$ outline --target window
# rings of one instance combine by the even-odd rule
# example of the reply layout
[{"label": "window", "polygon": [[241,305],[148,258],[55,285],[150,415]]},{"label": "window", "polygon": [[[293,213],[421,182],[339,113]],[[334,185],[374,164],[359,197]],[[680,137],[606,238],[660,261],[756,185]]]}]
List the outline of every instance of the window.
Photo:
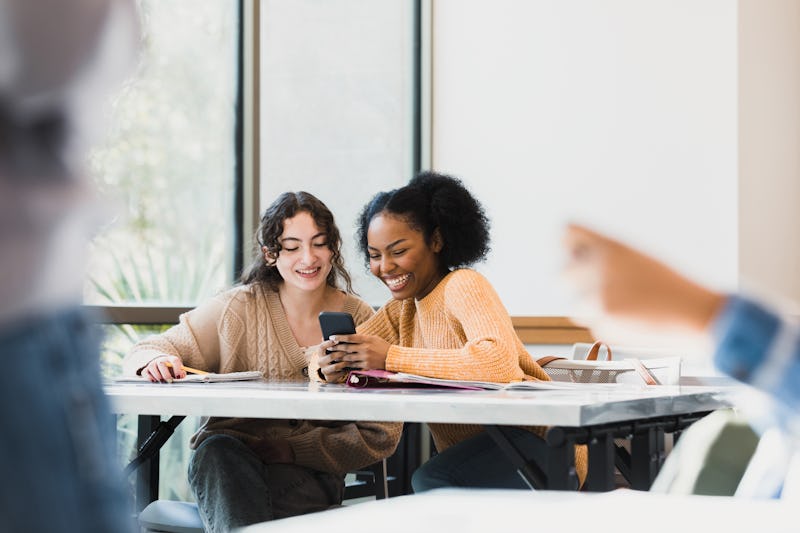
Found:
[{"label": "window", "polygon": [[[167,305],[193,306],[232,282],[235,235],[234,195],[238,168],[237,148],[240,20],[238,3],[225,0],[198,2],[191,0],[140,0],[139,7],[143,37],[138,71],[108,104],[109,130],[106,143],[90,154],[90,168],[113,217],[93,241],[84,302],[95,305],[143,304],[156,310]],[[162,451],[161,496],[191,500],[186,482],[187,442],[198,421],[186,419]],[[169,327],[136,325],[134,314],[126,315],[124,307],[115,321],[124,323],[108,326],[102,366],[107,377],[119,373],[122,357],[138,339]],[[122,416],[118,420],[120,459],[126,462],[135,445],[136,417]]]},{"label": "window", "polygon": [[[108,377],[120,372],[120,361],[138,339],[168,328],[179,310],[192,307],[232,283],[243,260],[247,263],[256,216],[280,193],[287,190],[307,190],[322,198],[336,215],[346,246],[346,260],[360,294],[376,305],[387,299],[386,289],[371,279],[353,245],[354,221],[362,205],[377,191],[403,185],[419,167],[419,2],[402,0],[339,0],[328,2],[297,0],[227,1],[139,0],[144,38],[141,63],[136,75],[107,107],[110,122],[109,141],[90,155],[90,166],[114,217],[93,242],[85,301],[88,305],[114,306],[103,355],[104,371]],[[187,418],[162,450],[159,497],[192,500],[186,480],[189,438],[199,420]],[[136,418],[120,416],[118,424],[120,459],[126,463],[135,445]],[[238,64],[249,64],[249,53],[260,54],[252,84],[261,87],[251,95]],[[252,160],[243,158],[241,151],[251,143],[258,154]],[[252,161],[254,177],[251,183],[247,167]],[[254,113],[240,111],[253,104]]]},{"label": "window", "polygon": [[369,274],[355,246],[355,221],[362,206],[378,191],[391,189],[405,184],[419,167],[418,150],[419,141],[418,58],[419,4],[405,0],[340,0],[333,2],[286,0],[268,0],[261,3],[260,90],[260,143],[261,203],[262,209],[284,191],[305,190],[320,198],[334,212],[344,243],[344,255],[357,292],[373,305],[383,304],[389,297],[388,291]]},{"label": "window", "polygon": [[85,298],[90,304],[125,303],[172,303],[192,305],[231,282],[234,216],[233,212],[236,163],[235,142],[236,120],[238,11],[235,3],[223,1],[209,2],[141,0],[140,7],[143,30],[142,57],[137,73],[110,104],[111,127],[108,142],[92,154],[89,162],[103,194],[113,202],[114,219],[95,240],[91,256],[90,279]]}]

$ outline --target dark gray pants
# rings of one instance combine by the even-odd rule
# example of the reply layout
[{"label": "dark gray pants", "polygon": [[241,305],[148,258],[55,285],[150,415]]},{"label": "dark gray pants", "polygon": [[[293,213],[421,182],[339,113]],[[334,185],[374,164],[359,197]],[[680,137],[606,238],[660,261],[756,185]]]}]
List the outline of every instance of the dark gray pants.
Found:
[{"label": "dark gray pants", "polygon": [[344,476],[338,476],[291,464],[264,464],[257,455],[236,438],[225,435],[215,435],[203,441],[193,455],[189,467],[189,479],[206,531],[210,533],[223,533],[231,529],[261,522],[319,511],[341,504],[344,488]]},{"label": "dark gray pants", "polygon": [[[415,471],[412,477],[412,486],[415,493],[446,487],[517,489],[530,490],[509,458],[497,445],[488,433],[482,432],[477,435],[451,446],[433,457]],[[533,459],[543,471],[546,465],[548,449],[545,441],[536,435],[521,428],[508,428],[507,433],[513,444],[529,459]]]}]

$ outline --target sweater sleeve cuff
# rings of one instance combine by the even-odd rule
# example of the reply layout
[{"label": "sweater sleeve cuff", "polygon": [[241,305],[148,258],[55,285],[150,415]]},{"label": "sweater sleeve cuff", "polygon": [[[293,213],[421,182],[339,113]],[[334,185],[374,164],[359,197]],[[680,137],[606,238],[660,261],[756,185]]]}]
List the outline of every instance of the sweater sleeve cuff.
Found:
[{"label": "sweater sleeve cuff", "polygon": [[388,371],[402,372],[405,367],[403,364],[403,355],[402,348],[397,345],[391,345],[388,351],[384,367]]},{"label": "sweater sleeve cuff", "polygon": [[316,442],[312,439],[296,439],[288,438],[294,457],[295,464],[304,465],[315,465],[319,463],[320,459],[320,451]]},{"label": "sweater sleeve cuff", "polygon": [[712,325],[712,332],[717,346],[714,358],[714,363],[720,371],[736,379],[746,383],[752,380],[754,370],[763,362],[780,327],[780,320],[774,315],[755,303],[735,295],[730,295],[722,311]]}]

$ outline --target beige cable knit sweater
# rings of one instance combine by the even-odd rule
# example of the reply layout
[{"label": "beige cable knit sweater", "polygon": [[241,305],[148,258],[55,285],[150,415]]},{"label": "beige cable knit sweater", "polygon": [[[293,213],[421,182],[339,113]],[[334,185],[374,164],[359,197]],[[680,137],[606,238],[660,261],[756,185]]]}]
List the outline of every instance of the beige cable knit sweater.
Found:
[{"label": "beige cable knit sweater", "polygon": [[[138,374],[153,358],[164,354],[180,356],[185,365],[209,371],[224,373],[259,369],[269,381],[308,381],[307,366],[317,347],[300,347],[292,334],[278,294],[258,283],[231,288],[193,310],[181,315],[179,323],[163,333],[143,340],[134,347],[124,360],[123,369],[127,375]],[[200,430],[192,437],[191,445],[194,449],[207,437],[220,433],[235,436],[247,444],[263,438],[284,439],[290,444],[296,463],[316,470],[339,474],[366,466],[391,455],[397,446],[402,428],[401,423],[225,418],[212,417],[204,420]],[[352,314],[358,325],[374,313],[369,304],[349,294],[343,310]]]},{"label": "beige cable knit sweater", "polygon": [[[390,301],[371,318],[358,327],[358,333],[380,336],[391,344],[385,363],[386,370],[404,372],[445,379],[508,382],[535,379],[549,381],[549,377],[532,358],[516,334],[507,311],[492,286],[481,274],[469,269],[458,269],[446,275],[429,294],[420,300],[411,299]],[[481,426],[464,424],[429,424],[436,448],[441,451],[484,430]],[[587,454],[584,446],[577,446],[575,459],[576,470],[582,482],[585,478],[587,467]],[[533,426],[525,428],[541,436],[545,434],[546,428]]]}]

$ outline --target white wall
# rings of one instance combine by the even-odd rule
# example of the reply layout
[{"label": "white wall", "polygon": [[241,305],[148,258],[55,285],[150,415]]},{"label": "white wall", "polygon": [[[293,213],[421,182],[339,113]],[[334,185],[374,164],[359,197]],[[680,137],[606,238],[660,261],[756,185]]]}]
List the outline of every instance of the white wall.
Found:
[{"label": "white wall", "polygon": [[[634,243],[716,288],[753,290],[795,301],[794,313],[800,312],[800,106],[800,1],[787,0],[437,0],[432,3],[432,54],[431,161],[435,169],[461,176],[486,206],[493,221],[493,250],[487,263],[479,266],[495,285],[512,315],[571,315],[569,295],[559,283],[561,231],[566,220],[582,221]],[[336,212],[345,238],[352,241],[354,215],[373,192],[403,184],[410,170],[410,4],[402,0],[377,3],[366,0],[326,3],[272,0],[262,4],[261,184],[262,208],[280,191],[304,188],[318,193]],[[346,251],[361,294],[378,304],[389,294],[365,272],[350,242]]]},{"label": "white wall", "polygon": [[740,272],[742,289],[765,294],[786,306],[788,312],[800,315],[800,171],[800,3],[795,0],[740,0],[739,30],[740,62],[739,78],[740,200]]},{"label": "white wall", "polygon": [[[495,285],[512,315],[570,315],[570,300],[557,280],[561,259],[559,241],[563,224],[570,220],[588,223],[644,248],[704,282],[722,289],[737,289],[743,272],[759,270],[743,259],[740,273],[740,247],[764,246],[764,236],[742,241],[738,225],[754,217],[740,208],[739,9],[738,3],[727,0],[438,0],[433,3],[433,102],[432,167],[460,176],[486,205],[493,222],[494,245],[490,261],[481,267]],[[794,112],[787,121],[797,128],[797,91],[774,93],[776,108]],[[787,290],[784,280],[799,272],[796,262],[779,273],[766,270],[757,273],[783,277],[777,283]],[[778,173],[797,183],[796,165]],[[782,145],[787,152],[797,153],[793,138]],[[758,11],[760,3],[754,0],[748,9]],[[797,194],[784,201],[797,204]],[[769,23],[758,31],[770,33]],[[773,175],[758,178],[772,183]]]}]

